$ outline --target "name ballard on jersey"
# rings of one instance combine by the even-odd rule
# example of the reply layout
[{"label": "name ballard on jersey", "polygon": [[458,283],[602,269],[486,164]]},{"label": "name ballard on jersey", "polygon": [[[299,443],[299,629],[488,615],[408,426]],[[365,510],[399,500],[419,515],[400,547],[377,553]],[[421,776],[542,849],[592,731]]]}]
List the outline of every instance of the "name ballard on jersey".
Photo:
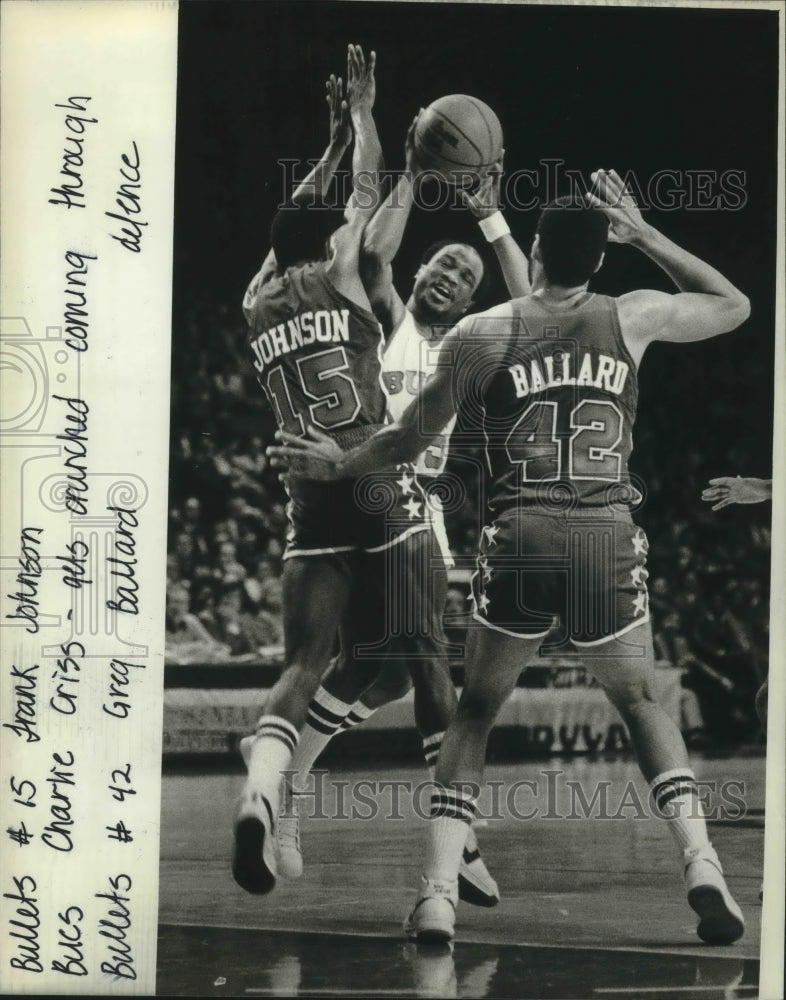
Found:
[{"label": "name ballard on jersey", "polygon": [[261,373],[264,367],[277,358],[314,343],[340,343],[349,341],[349,309],[331,310],[306,311],[261,333],[250,341],[252,349],[256,357],[254,368]]},{"label": "name ballard on jersey", "polygon": [[598,355],[596,369],[591,351],[585,351],[576,374],[572,373],[572,356],[566,352],[543,356],[542,365],[534,358],[525,364],[521,363],[510,366],[508,370],[513,380],[517,399],[549,389],[567,386],[589,386],[619,395],[623,390],[629,371],[628,363],[603,354]]}]

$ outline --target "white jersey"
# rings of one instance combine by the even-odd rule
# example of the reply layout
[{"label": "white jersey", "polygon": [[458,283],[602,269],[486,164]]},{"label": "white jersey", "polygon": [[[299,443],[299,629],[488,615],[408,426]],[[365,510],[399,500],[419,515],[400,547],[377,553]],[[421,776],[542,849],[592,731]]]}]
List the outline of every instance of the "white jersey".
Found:
[{"label": "white jersey", "polygon": [[[388,395],[388,411],[393,420],[398,420],[420,391],[425,382],[436,370],[440,347],[440,343],[429,343],[420,333],[410,310],[405,310],[404,317],[387,342],[382,359],[382,379]],[[444,471],[447,462],[449,438],[456,421],[455,416],[413,464],[418,477],[435,477]],[[448,546],[441,506],[438,498],[432,494],[429,499],[434,529],[449,565],[454,565]]]}]

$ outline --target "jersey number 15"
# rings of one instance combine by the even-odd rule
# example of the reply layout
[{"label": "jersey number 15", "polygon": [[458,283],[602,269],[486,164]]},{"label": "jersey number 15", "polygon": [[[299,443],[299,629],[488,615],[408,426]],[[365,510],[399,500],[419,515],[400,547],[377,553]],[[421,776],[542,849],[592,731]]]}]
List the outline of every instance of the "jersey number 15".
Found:
[{"label": "jersey number 15", "polygon": [[336,347],[296,360],[299,384],[296,388],[296,403],[305,405],[296,407],[281,364],[269,370],[263,384],[270,399],[280,428],[292,434],[301,436],[305,434],[304,413],[307,409],[308,422],[326,431],[352,423],[361,410],[361,403],[351,375],[344,347]]}]

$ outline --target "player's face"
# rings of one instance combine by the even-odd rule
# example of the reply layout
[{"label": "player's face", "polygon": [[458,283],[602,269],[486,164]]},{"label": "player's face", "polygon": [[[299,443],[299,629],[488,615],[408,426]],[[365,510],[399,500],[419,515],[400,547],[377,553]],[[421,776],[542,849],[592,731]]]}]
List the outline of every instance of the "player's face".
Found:
[{"label": "player's face", "polygon": [[483,276],[483,264],[477,253],[469,247],[457,243],[443,248],[417,271],[413,294],[416,306],[428,316],[446,323],[455,322],[466,313],[473,301],[473,296]]}]

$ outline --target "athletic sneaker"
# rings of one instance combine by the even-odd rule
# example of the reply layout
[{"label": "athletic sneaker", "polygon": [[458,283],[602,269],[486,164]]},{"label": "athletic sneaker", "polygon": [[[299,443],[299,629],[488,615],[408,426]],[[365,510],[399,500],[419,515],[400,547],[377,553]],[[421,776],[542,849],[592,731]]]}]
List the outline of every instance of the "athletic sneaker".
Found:
[{"label": "athletic sneaker", "polygon": [[[289,787],[283,782],[281,801],[276,829],[277,871],[282,877],[292,880],[299,878],[303,870],[303,861],[300,843],[298,804]],[[255,736],[251,735],[241,739],[239,746],[242,757],[247,769]]]},{"label": "athletic sneaker", "polygon": [[498,886],[488,870],[480,854],[476,836],[471,826],[468,829],[467,839],[458,876],[458,895],[460,900],[476,906],[491,907],[496,906],[500,899]]},{"label": "athletic sneaker", "polygon": [[278,864],[278,871],[284,878],[293,880],[299,878],[303,871],[303,860],[300,843],[299,808],[297,798],[289,788],[285,786],[281,799],[277,828]]},{"label": "athletic sneaker", "polygon": [[686,850],[684,856],[685,866],[684,875],[689,905],[700,917],[696,932],[705,943],[717,945],[728,945],[739,939],[743,933],[745,924],[741,910],[731,895],[725,882],[720,861],[711,845],[702,848]]},{"label": "athletic sneaker", "polygon": [[443,944],[452,940],[454,935],[455,913],[458,900],[458,883],[427,879],[424,875],[418,899],[414,908],[404,922],[404,930],[408,937],[425,944]]},{"label": "athletic sneaker", "polygon": [[232,869],[233,876],[238,885],[250,893],[263,894],[270,892],[275,885],[277,870],[275,851],[274,817],[270,804],[259,792],[246,788],[235,824]]}]

